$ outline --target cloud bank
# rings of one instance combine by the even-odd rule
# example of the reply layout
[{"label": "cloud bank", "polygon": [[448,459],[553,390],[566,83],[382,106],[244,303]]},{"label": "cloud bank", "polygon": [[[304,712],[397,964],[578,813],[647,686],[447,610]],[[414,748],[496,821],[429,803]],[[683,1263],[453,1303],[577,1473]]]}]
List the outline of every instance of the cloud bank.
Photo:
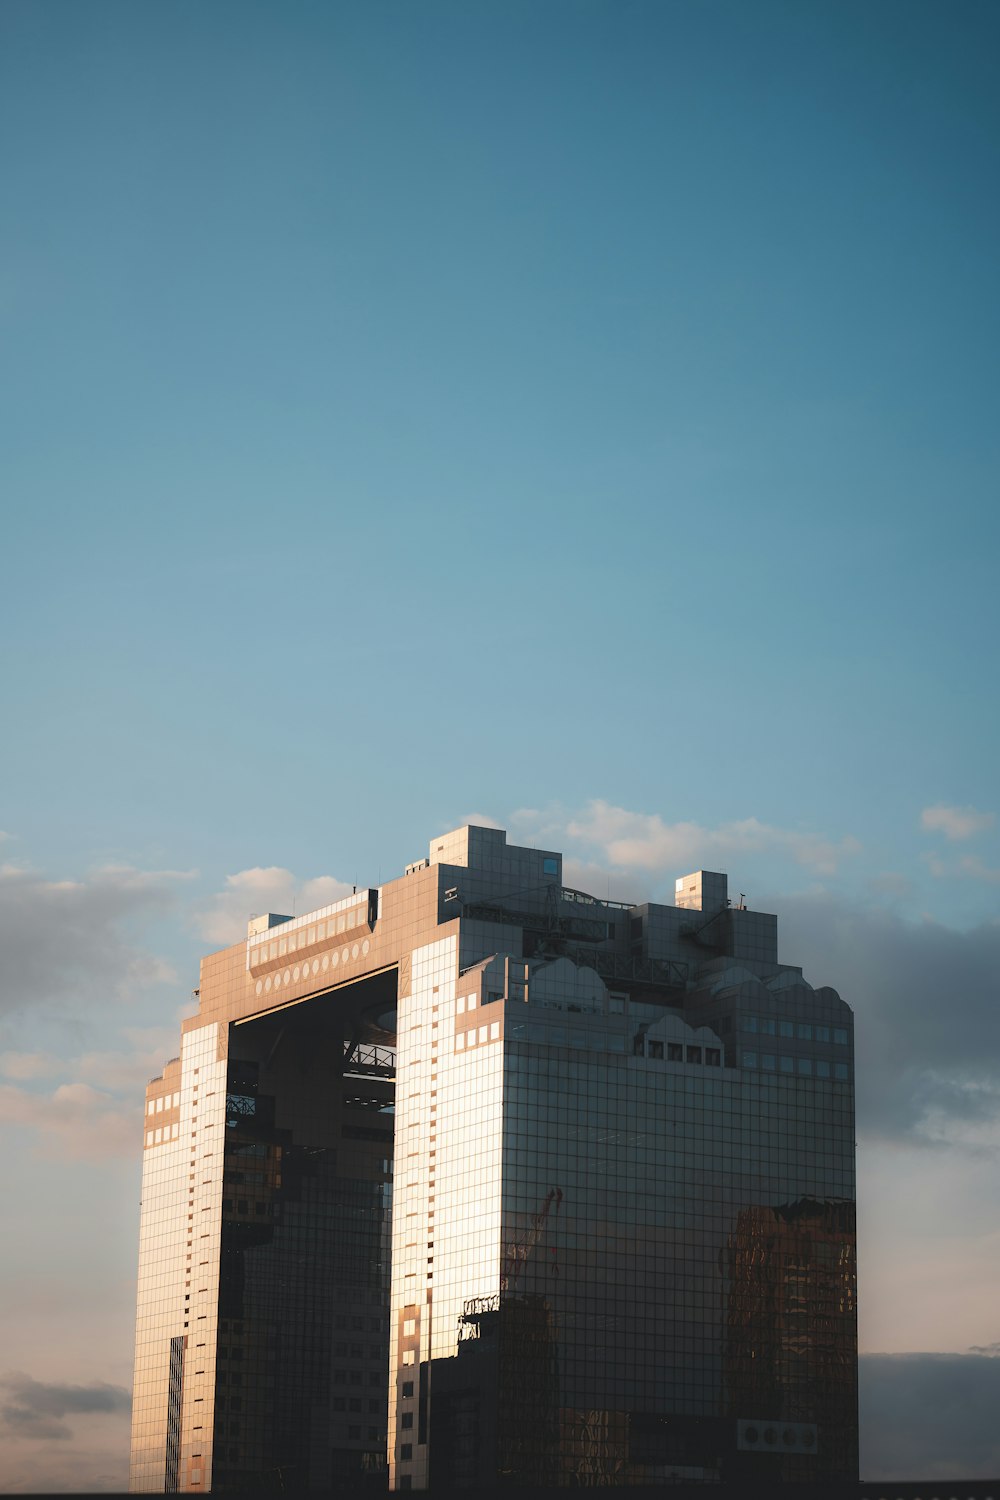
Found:
[{"label": "cloud bank", "polygon": [[0,867],[0,1014],[101,998],[126,996],[139,987],[174,978],[168,966],[130,940],[124,928],[131,917],[163,915],[175,905],[178,882],[189,877],[181,872],[142,872],[125,866],[99,869],[82,881],[47,881],[19,866]]},{"label": "cloud bank", "polygon": [[976,1353],[952,1354],[917,1353],[892,1355],[870,1354],[859,1360],[859,1394],[861,1417],[861,1476],[864,1481],[902,1480],[991,1479],[1000,1474],[1000,1361]]},{"label": "cloud bank", "polygon": [[832,897],[811,895],[774,898],[769,909],[779,910],[779,942],[784,959],[802,965],[813,984],[832,984],[854,1009],[858,1058],[857,1097],[859,1132],[869,1139],[906,1139],[927,1144],[955,1144],[978,1150],[992,1145],[991,1129],[1000,1119],[1000,1090],[997,1079],[1000,1056],[1000,1010],[996,998],[997,975],[1000,971],[1000,924],[986,924],[962,932],[930,921],[917,922],[875,907],[861,907]]},{"label": "cloud bank", "polygon": [[37,1381],[22,1372],[10,1371],[0,1377],[0,1426],[12,1437],[62,1441],[72,1437],[72,1429],[62,1418],[77,1415],[110,1414],[127,1415],[131,1410],[131,1395],[125,1388],[103,1383],[84,1385],[49,1384]]}]

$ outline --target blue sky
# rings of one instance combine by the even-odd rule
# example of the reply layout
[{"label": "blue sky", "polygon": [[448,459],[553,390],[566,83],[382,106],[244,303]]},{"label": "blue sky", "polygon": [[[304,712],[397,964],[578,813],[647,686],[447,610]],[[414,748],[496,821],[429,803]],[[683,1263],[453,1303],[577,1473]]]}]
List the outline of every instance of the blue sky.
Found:
[{"label": "blue sky", "polygon": [[[869,1091],[870,1267],[885,1278],[869,1349],[962,1355],[1000,1339],[938,1295],[939,1317],[908,1329],[903,1261],[924,1290],[954,1277],[986,1296],[989,1258],[1000,1241],[994,1100],[984,1070],[1000,1044],[986,1001],[998,924],[996,628],[1000,18],[991,4],[596,3],[132,4],[8,0],[0,15],[0,453],[3,473],[5,922],[26,950],[8,961],[0,1033],[5,1129],[53,1186],[93,1173],[121,1241],[104,1312],[118,1330],[102,1370],[87,1367],[83,1329],[12,1344],[11,1364],[38,1381],[127,1385],[135,1184],[128,1123],[160,1042],[168,1055],[199,956],[267,900],[305,901],[329,883],[389,879],[439,831],[476,812],[566,852],[595,890],[668,897],[675,875],[701,864],[729,868],[734,886],[779,912],[797,961],[853,1001],[889,1089]],[[893,1049],[894,974],[928,979],[917,1042]],[[105,1132],[69,1172],[51,1133],[98,1117]],[[55,1483],[25,1435],[7,1488]],[[947,1255],[930,1227],[934,1186],[957,1194]],[[898,1228],[905,1198],[926,1226],[919,1256]],[[942,987],[967,1051],[934,1028]],[[79,1275],[109,1264],[97,1229]],[[74,1306],[71,1270],[51,1270]],[[42,941],[55,921],[75,942]]]}]

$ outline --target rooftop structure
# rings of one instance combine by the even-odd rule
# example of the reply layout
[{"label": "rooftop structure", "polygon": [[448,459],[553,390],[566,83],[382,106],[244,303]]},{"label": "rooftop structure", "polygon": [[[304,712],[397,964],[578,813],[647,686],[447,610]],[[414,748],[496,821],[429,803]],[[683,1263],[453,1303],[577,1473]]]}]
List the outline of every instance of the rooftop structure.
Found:
[{"label": "rooftop structure", "polygon": [[367,1483],[375,1490],[492,1484],[656,1484],[668,1479],[857,1479],[852,1015],[844,1001],[777,959],[776,917],[730,904],[725,874],[700,870],[677,881],[675,905],[613,903],[564,887],[559,853],[511,846],[502,830],[467,826],[437,838],[400,878],[301,917],[256,917],[244,941],[202,961],[199,1014],[183,1024],[180,1054],[147,1089],[131,1484],[134,1490],[187,1491]]}]

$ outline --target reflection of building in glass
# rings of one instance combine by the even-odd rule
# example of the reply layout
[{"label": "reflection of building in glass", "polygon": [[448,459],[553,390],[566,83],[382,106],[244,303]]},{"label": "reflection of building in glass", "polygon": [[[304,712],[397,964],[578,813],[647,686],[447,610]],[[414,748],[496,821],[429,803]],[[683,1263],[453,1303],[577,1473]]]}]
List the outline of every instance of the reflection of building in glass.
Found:
[{"label": "reflection of building in glass", "polygon": [[560,855],[508,846],[503,831],[468,827],[442,837],[403,878],[298,919],[255,918],[248,940],[203,962],[200,1015],[184,1025],[181,1054],[148,1089],[133,1440],[133,1488],[184,1490],[367,1482],[407,1489],[429,1485],[658,1483],[670,1478],[857,1478],[852,1014],[838,996],[776,961],[776,918],[728,905],[725,876],[704,871],[678,882],[676,907],[606,903],[562,887]]}]

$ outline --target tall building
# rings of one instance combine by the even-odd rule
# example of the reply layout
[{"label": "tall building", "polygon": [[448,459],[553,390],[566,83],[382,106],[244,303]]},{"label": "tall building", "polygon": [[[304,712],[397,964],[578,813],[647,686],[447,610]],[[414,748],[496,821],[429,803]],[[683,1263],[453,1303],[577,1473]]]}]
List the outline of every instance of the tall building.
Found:
[{"label": "tall building", "polygon": [[509,846],[504,831],[468,826],[438,838],[401,878],[295,919],[274,915],[251,919],[247,940],[202,961],[199,1014],[182,1025],[181,1052],[147,1088],[131,1478],[133,1490],[187,1491],[369,1483],[373,1491],[447,1485],[660,1483],[666,1479],[857,1479],[857,1424],[852,1013],[838,995],[777,960],[776,918],[729,902],[726,875],[705,871],[677,880],[675,905],[610,903],[564,887],[559,853]]}]

